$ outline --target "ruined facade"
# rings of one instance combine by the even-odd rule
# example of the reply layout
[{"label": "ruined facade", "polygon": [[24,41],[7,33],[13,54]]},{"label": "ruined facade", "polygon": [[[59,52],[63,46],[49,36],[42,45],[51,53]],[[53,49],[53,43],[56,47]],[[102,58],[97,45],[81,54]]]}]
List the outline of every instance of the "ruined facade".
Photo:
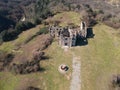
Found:
[{"label": "ruined facade", "polygon": [[57,37],[58,39],[58,41],[59,45],[64,46],[66,46],[71,47],[76,45],[76,40],[79,38],[86,38],[87,34],[87,30],[86,23],[85,22],[81,22],[80,27],[78,28],[70,28],[69,26],[67,27],[54,26],[50,26],[49,29],[50,35],[54,37]]}]

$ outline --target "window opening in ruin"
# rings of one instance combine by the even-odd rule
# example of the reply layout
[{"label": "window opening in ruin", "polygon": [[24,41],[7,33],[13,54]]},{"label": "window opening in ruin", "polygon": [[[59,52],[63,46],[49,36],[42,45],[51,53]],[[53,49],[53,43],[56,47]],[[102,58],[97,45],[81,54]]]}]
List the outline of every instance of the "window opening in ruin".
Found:
[{"label": "window opening in ruin", "polygon": [[65,43],[65,47],[66,46],[69,44]]},{"label": "window opening in ruin", "polygon": [[67,40],[67,38],[64,39]]}]

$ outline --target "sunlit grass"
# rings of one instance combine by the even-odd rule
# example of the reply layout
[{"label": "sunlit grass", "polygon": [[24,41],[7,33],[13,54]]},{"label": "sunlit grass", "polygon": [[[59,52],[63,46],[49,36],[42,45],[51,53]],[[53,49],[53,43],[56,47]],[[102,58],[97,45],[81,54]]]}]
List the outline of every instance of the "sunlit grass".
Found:
[{"label": "sunlit grass", "polygon": [[52,20],[50,21],[61,21],[60,26],[66,26],[70,23],[73,23],[75,25],[79,25],[81,20],[80,17],[81,17],[79,13],[70,11],[68,12],[63,12],[59,13],[53,17],[49,19],[49,17],[46,21]]},{"label": "sunlit grass", "polygon": [[[120,73],[120,69],[119,71],[120,65],[119,66],[120,60],[119,62],[120,55],[118,54],[120,51],[120,39],[118,39],[114,33],[116,33],[117,32],[113,29],[109,27],[102,24],[97,24],[93,29],[94,34],[95,34],[94,38],[88,39],[88,45],[79,47],[76,47],[72,49],[76,54],[77,55],[81,57],[82,71],[81,70],[82,78],[82,90],[110,90],[110,88],[109,86],[112,75],[115,74]],[[117,43],[117,47],[116,45]]]},{"label": "sunlit grass", "polygon": [[17,39],[13,40],[14,41],[5,42],[1,45],[0,46],[0,50],[8,52],[10,52],[17,46],[24,44],[24,43],[29,37],[34,35],[39,31],[42,26],[43,28],[43,25],[39,25],[34,28],[32,28],[26,31],[24,31],[19,35]]},{"label": "sunlit grass", "polygon": [[5,73],[0,72],[0,90],[15,90],[15,88],[17,85],[19,81],[19,78],[18,77],[11,74],[12,73],[9,73],[5,72],[7,73],[3,72]]},{"label": "sunlit grass", "polygon": [[46,68],[46,72],[45,70],[46,73],[43,75],[45,83],[46,83],[46,87],[47,89],[45,90],[69,90],[70,83],[70,79],[69,81],[64,75],[62,75],[58,72],[58,68],[60,64],[65,64],[69,66],[69,70],[68,74],[70,74],[72,69],[71,67],[72,61],[72,56],[70,51],[66,52],[62,49],[61,48],[58,44],[57,42],[53,42],[53,43],[46,51],[46,55],[48,55],[50,57],[49,60],[44,62],[43,60],[42,65],[42,66]]}]

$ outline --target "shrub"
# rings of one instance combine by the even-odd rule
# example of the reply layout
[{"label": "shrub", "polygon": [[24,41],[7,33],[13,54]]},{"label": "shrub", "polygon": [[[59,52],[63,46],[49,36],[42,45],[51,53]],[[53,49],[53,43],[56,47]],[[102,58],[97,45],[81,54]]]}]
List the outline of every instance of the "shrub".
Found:
[{"label": "shrub", "polygon": [[14,39],[17,38],[18,32],[17,31],[12,29],[13,30],[6,30],[4,33],[3,38],[2,36],[3,41],[9,41]]},{"label": "shrub", "polygon": [[41,24],[42,20],[42,19],[37,18],[36,17],[34,21],[35,25]]},{"label": "shrub", "polygon": [[35,25],[30,22],[20,22],[16,24],[15,31],[16,29],[19,33],[25,30],[29,29],[33,27],[35,27]]},{"label": "shrub", "polygon": [[6,30],[5,30],[1,32],[0,35],[0,46],[2,44],[4,40],[3,39],[4,36],[6,32]]},{"label": "shrub", "polygon": [[38,35],[43,34],[47,34],[49,32],[47,27],[44,27],[40,29],[39,32],[35,33]]}]

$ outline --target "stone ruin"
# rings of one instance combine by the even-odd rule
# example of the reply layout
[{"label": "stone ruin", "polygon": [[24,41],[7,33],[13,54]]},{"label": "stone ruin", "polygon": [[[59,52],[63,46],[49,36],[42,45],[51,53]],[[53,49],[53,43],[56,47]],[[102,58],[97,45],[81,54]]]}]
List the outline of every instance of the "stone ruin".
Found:
[{"label": "stone ruin", "polygon": [[69,27],[63,27],[54,25],[49,27],[49,31],[51,36],[53,37],[57,37],[59,45],[63,46],[61,47],[66,46],[71,47],[76,45],[76,42],[77,38],[86,38],[87,34],[87,27],[85,22],[81,22],[80,27],[78,28],[72,28],[68,26]]}]

